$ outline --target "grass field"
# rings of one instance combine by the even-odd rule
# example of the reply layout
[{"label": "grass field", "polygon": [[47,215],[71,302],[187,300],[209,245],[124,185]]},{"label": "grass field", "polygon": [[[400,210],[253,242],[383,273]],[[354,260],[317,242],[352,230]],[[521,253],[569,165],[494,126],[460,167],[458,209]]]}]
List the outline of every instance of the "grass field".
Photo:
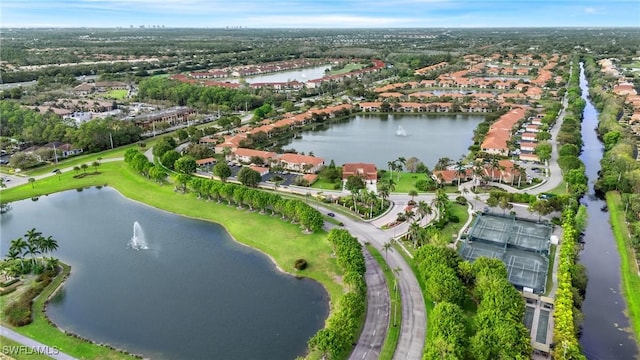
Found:
[{"label": "grass field", "polygon": [[[29,183],[20,187],[4,189],[0,193],[3,202],[26,199],[65,190],[108,184],[130,199],[142,202],[154,207],[186,216],[215,222],[220,224],[239,242],[256,249],[270,256],[281,270],[315,279],[324,285],[330,296],[332,305],[343,295],[343,289],[338,280],[340,273],[325,233],[303,234],[298,225],[283,221],[277,217],[241,210],[221,204],[199,200],[192,193],[182,194],[175,192],[172,185],[159,185],[145,179],[128,168],[124,162],[110,162],[101,164],[98,174],[86,176],[80,179],[75,179],[72,172],[63,173],[60,177],[54,176],[36,181],[33,188]],[[42,341],[61,332],[50,326],[45,333],[24,334]],[[310,264],[302,273],[294,269],[294,261],[299,258],[305,258]],[[92,355],[86,358],[101,358]],[[51,344],[60,345],[57,340]],[[267,230],[257,232],[257,228]],[[21,332],[26,330],[17,329]]]},{"label": "grass field", "polygon": [[620,256],[621,269],[621,288],[627,304],[629,318],[636,341],[640,343],[640,290],[640,278],[639,271],[633,250],[631,246],[627,228],[625,221],[622,201],[619,193],[615,192],[608,192],[606,195],[607,204],[610,215],[610,220]]},{"label": "grass field", "polygon": [[394,274],[387,264],[382,254],[377,249],[370,245],[367,245],[367,248],[378,263],[383,271],[387,285],[390,292],[390,322],[385,340],[378,358],[378,360],[392,359],[396,349],[399,337],[402,320],[402,313],[401,298],[399,292],[394,291],[393,285],[394,283]]},{"label": "grass field", "polygon": [[356,63],[350,63],[345,65],[342,69],[336,70],[331,70],[328,75],[335,75],[349,73],[349,72],[362,69],[364,66],[364,64]]},{"label": "grass field", "polygon": [[126,98],[128,93],[128,90],[112,90],[104,94],[104,97],[116,100],[121,100]]},{"label": "grass field", "polygon": [[23,345],[3,336],[0,336],[0,344],[2,345],[0,349],[0,353],[7,355],[9,359],[22,360],[47,360],[52,358],[43,354],[37,353],[37,350],[45,350],[43,349],[37,349],[25,348]]},{"label": "grass field", "polygon": [[123,158],[125,151],[131,148],[139,148],[142,152],[151,147],[156,143],[158,138],[146,141],[145,139],[146,148],[140,148],[138,144],[131,144],[98,153],[94,153],[72,157],[68,159],[61,160],[57,164],[53,163],[49,164],[30,170],[23,171],[21,174],[25,176],[35,176],[51,172],[54,168],[62,169],[68,167],[79,166],[83,164],[87,164],[90,165],[99,158],[104,159],[102,160],[117,158]]},{"label": "grass field", "polygon": [[311,187],[315,189],[330,190],[336,190],[335,187],[336,183],[331,183],[323,179],[318,178],[318,180],[317,181],[313,183]]}]

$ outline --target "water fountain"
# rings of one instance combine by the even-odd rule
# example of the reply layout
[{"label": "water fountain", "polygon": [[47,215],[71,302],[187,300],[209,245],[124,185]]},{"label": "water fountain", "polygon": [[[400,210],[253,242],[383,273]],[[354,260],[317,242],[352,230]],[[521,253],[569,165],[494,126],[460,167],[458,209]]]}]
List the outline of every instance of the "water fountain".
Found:
[{"label": "water fountain", "polygon": [[133,249],[138,250],[144,250],[148,249],[148,245],[146,241],[144,233],[140,224],[135,220],[133,227],[133,235],[128,245]]},{"label": "water fountain", "polygon": [[396,134],[397,136],[401,136],[405,137],[407,136],[407,132],[406,131],[402,126],[398,126],[397,131],[396,129]]}]

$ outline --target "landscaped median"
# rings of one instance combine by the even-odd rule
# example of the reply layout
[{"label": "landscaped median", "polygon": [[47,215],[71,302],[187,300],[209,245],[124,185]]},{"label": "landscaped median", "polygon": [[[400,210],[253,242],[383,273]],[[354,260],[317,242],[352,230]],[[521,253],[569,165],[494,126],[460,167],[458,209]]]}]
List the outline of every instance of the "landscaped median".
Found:
[{"label": "landscaped median", "polygon": [[627,303],[628,309],[628,313],[636,341],[640,342],[640,274],[631,245],[631,241],[626,227],[624,210],[619,192],[610,191],[606,195],[606,199],[608,208],[610,215],[610,220],[620,256],[621,272],[621,286],[623,295]]},{"label": "landscaped median", "polygon": [[[336,311],[335,307],[346,291],[339,279],[343,273],[332,256],[332,250],[325,232],[318,232],[311,234],[304,234],[298,225],[282,220],[278,217],[242,210],[212,201],[201,200],[193,193],[184,194],[174,191],[173,185],[160,185],[144,178],[136,173],[123,162],[111,162],[100,165],[98,173],[87,172],[88,175],[81,178],[74,178],[72,172],[39,180],[33,184],[2,190],[0,197],[2,202],[32,198],[64,190],[79,189],[91,186],[111,186],[130,199],[142,202],[154,207],[186,216],[220,223],[238,242],[254,248],[270,256],[280,269],[286,272],[311,278],[323,284],[330,296],[332,314]],[[56,336],[65,336],[54,327],[50,325],[45,332],[32,335],[39,340],[52,339]],[[295,260],[302,258],[308,260],[308,267],[300,272],[294,269]],[[87,357],[84,353],[60,348],[74,356]],[[57,337],[50,345],[59,345]],[[317,358],[319,354],[311,354],[310,358]],[[20,332],[26,332],[21,328],[16,328]]]}]

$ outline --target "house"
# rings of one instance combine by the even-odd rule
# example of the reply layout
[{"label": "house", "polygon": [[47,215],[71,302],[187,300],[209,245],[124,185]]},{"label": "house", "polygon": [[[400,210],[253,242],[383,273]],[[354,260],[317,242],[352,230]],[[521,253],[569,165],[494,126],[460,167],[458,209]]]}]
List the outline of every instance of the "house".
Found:
[{"label": "house", "polygon": [[537,146],[538,145],[537,143],[527,142],[522,142],[520,145],[520,149],[523,151],[528,151],[533,152]]},{"label": "house", "polygon": [[536,133],[540,131],[540,127],[539,125],[529,124],[525,127],[527,133],[528,132]]},{"label": "house", "polygon": [[351,176],[361,176],[370,184],[375,184],[377,181],[377,169],[375,164],[367,163],[345,163],[342,168],[343,179],[345,182],[347,178]]},{"label": "house", "polygon": [[196,160],[196,165],[199,167],[215,165],[217,161],[216,160],[215,158],[206,158],[202,159]]},{"label": "house", "polygon": [[535,142],[536,140],[536,133],[528,132],[524,132],[526,133],[522,133],[521,138],[522,141],[525,142]]},{"label": "house", "polygon": [[267,167],[258,166],[254,165],[250,165],[249,168],[259,173],[261,177],[269,173],[269,168]]},{"label": "house", "polygon": [[511,136],[511,132],[516,123],[522,119],[525,114],[525,110],[521,108],[514,108],[502,116],[491,126],[489,131],[485,137],[485,139],[481,145],[481,150],[490,154],[496,154],[506,156],[508,155],[508,148],[507,143]]},{"label": "house", "polygon": [[637,94],[633,84],[627,83],[621,83],[621,84],[614,86],[613,91],[614,94],[623,96],[626,95],[635,95]]},{"label": "house", "polygon": [[62,155],[62,157],[67,157],[77,155],[83,153],[83,148],[76,148],[72,145],[67,143],[55,142],[51,142],[44,145],[43,148],[47,148],[54,149],[57,153]]},{"label": "house", "polygon": [[315,173],[319,171],[324,165],[324,159],[317,157],[310,156],[291,153],[281,154],[278,159],[281,164],[285,169],[298,172],[309,173]]},{"label": "house", "polygon": [[468,181],[473,177],[473,173],[472,169],[465,169],[460,172],[457,170],[438,170],[432,172],[432,178],[439,184],[444,185],[448,185],[456,183],[460,180],[460,182]]},{"label": "house", "polygon": [[271,160],[276,159],[277,155],[276,153],[272,152],[258,150],[245,148],[238,148],[228,156],[229,160],[232,160],[240,162],[248,163],[252,162],[252,158],[259,158],[263,160],[263,164],[270,164]]},{"label": "house", "polygon": [[73,93],[80,96],[85,96],[91,94],[94,90],[95,87],[94,84],[87,83],[83,83],[73,88]]}]

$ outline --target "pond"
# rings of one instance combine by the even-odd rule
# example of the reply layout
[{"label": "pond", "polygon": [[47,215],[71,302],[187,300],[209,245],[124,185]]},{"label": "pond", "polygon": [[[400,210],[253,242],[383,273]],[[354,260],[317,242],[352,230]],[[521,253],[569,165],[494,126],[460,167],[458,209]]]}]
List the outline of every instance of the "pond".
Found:
[{"label": "pond", "polygon": [[292,139],[286,148],[292,148],[299,152],[313,152],[315,156],[324,158],[327,165],[333,159],[337,165],[352,162],[362,162],[375,163],[379,169],[386,169],[388,161],[394,160],[401,156],[407,158],[415,156],[425,163],[431,169],[440,157],[448,157],[455,160],[468,153],[468,148],[472,143],[473,132],[479,123],[485,119],[483,115],[440,114],[367,114],[357,115],[347,120],[334,123],[319,130],[301,132],[301,138]]},{"label": "pond", "polygon": [[[325,70],[327,69],[331,69],[331,64],[312,67],[271,73],[262,75],[250,76],[244,78],[246,82],[251,84],[256,83],[265,83],[284,82],[293,81],[306,82],[310,80],[322,78],[326,75]],[[235,83],[238,83],[240,80],[236,78],[224,80]]]},{"label": "pond", "polygon": [[[72,266],[72,272],[61,292],[50,304],[47,311],[50,318],[62,328],[100,343],[105,343],[154,359],[292,359],[305,353],[307,340],[322,328],[328,313],[328,295],[320,283],[280,273],[267,256],[235,242],[221,226],[168,213],[128,200],[111,188],[64,192],[42,197],[38,201],[26,200],[13,203],[13,209],[1,216],[2,238],[0,253],[6,254],[8,243],[34,227],[46,236],[51,235],[59,242],[58,258]],[[133,237],[135,221],[141,225],[136,234],[146,242],[148,249],[136,250],[127,245]]]}]

